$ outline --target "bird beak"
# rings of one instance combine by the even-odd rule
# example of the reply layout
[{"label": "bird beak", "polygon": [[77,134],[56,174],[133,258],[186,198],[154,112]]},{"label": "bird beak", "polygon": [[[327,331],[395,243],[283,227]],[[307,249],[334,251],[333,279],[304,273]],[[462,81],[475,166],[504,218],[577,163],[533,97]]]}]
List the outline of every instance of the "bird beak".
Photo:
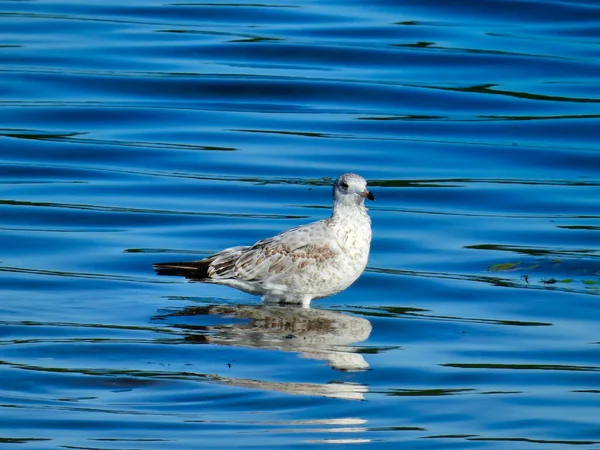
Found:
[{"label": "bird beak", "polygon": [[365,198],[372,201],[375,201],[375,199],[373,195],[369,190],[365,189],[361,194],[361,197]]}]

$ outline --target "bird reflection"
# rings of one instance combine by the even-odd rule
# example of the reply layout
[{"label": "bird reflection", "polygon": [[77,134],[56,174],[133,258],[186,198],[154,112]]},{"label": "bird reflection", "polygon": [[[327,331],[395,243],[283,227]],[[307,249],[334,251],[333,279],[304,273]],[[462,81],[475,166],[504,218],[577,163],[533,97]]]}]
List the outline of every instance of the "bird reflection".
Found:
[{"label": "bird reflection", "polygon": [[[372,328],[371,323],[365,319],[334,311],[301,308],[290,306],[250,305],[208,305],[210,306],[190,307],[162,316],[162,319],[174,322],[171,326],[183,332],[187,341],[200,343],[296,352],[307,358],[327,361],[332,368],[341,371],[363,371],[369,369],[369,365],[361,354],[349,345],[368,339]],[[291,393],[361,400],[368,387],[358,383],[336,382],[325,384],[303,383],[280,383],[243,379],[231,379],[219,376],[214,381],[243,387],[267,389]],[[183,316],[190,319],[184,321]]]},{"label": "bird reflection", "polygon": [[186,331],[186,340],[215,344],[298,352],[307,358],[325,360],[335,369],[346,371],[366,370],[370,367],[361,354],[355,352],[349,345],[366,340],[373,328],[368,320],[333,311],[300,308],[289,306],[244,305],[232,306],[212,305],[214,306],[190,307],[168,315],[172,317],[210,315],[233,319],[248,319],[242,322],[237,321],[216,325],[197,325],[180,323],[172,326]]}]

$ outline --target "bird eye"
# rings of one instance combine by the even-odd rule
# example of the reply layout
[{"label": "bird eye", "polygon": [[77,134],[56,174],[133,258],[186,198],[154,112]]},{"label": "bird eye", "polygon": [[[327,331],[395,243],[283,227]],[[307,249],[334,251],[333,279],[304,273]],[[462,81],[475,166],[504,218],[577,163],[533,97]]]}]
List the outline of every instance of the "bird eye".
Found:
[{"label": "bird eye", "polygon": [[340,185],[342,188],[346,189],[348,188],[348,184],[345,182],[341,182]]}]

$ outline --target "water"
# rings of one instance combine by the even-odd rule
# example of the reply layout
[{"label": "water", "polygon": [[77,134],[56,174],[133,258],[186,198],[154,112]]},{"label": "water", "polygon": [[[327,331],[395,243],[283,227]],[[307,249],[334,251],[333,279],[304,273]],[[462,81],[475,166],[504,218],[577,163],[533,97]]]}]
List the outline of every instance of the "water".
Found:
[{"label": "water", "polygon": [[[2,299],[0,306],[0,441],[8,448],[146,449],[221,448],[325,448],[332,443],[411,449],[473,449],[600,448],[599,218],[600,7],[596,1],[493,1],[201,3],[87,1],[83,2],[0,1],[0,34],[0,230]],[[256,298],[232,289],[155,276],[151,263],[176,259],[197,259],[227,246],[244,244],[329,215],[331,180],[346,170],[365,175],[378,201],[370,207],[374,237],[368,269],[352,287],[337,296],[314,302],[312,309],[262,308]]]}]

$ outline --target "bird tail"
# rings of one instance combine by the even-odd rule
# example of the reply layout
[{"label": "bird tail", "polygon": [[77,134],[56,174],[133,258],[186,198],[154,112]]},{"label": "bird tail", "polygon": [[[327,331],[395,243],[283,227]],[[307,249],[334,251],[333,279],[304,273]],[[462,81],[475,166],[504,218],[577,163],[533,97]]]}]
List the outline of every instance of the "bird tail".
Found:
[{"label": "bird tail", "polygon": [[183,276],[190,280],[195,280],[197,281],[209,278],[208,271],[211,260],[199,260],[201,261],[156,263],[153,266],[158,275],[171,276]]}]

